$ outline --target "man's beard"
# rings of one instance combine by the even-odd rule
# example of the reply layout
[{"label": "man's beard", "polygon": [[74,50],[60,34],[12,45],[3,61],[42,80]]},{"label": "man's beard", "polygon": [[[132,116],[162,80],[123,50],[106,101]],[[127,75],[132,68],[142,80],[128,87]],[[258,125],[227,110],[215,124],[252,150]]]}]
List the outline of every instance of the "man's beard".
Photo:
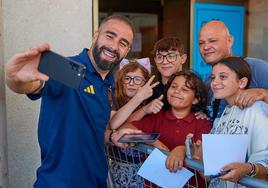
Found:
[{"label": "man's beard", "polygon": [[[95,45],[93,48],[93,57],[98,68],[102,70],[103,71],[110,71],[120,63],[123,58],[120,58],[120,57],[119,53],[115,50],[113,50],[113,51],[108,48],[103,46],[99,48],[98,45]],[[105,60],[101,59],[100,55],[103,50],[109,51],[110,52],[116,55],[116,58],[114,62],[112,62]]]}]

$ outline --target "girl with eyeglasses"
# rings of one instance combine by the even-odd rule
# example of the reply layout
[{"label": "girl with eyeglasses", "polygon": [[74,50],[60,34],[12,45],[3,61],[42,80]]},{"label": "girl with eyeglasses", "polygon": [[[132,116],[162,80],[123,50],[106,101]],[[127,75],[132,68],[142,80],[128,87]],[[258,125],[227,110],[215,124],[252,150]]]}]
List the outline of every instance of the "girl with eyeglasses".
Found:
[{"label": "girl with eyeglasses", "polygon": [[[145,68],[135,60],[132,60],[120,70],[118,71],[116,76],[115,91],[115,105],[112,105],[115,107],[111,113],[111,117],[109,125],[109,129],[112,129],[113,133],[107,129],[106,134],[110,134],[110,137],[117,133],[113,131],[120,127],[123,123],[127,121],[131,121],[140,119],[146,115],[150,113],[155,113],[159,112],[163,105],[161,99],[155,99],[147,105],[144,100],[151,96],[153,92],[153,88],[159,83],[157,82],[153,84],[152,83],[154,76],[150,77],[149,73],[146,68]],[[139,152],[132,149],[125,149],[114,147],[110,147],[109,154],[115,157],[112,161],[110,166],[110,170],[113,182],[115,187],[144,187],[144,183],[142,178],[137,175],[137,172],[141,164],[141,160],[142,156]],[[122,161],[127,161],[133,164],[132,165],[128,164]],[[123,159],[120,161],[116,160],[119,158]]]},{"label": "girl with eyeglasses", "polygon": [[153,92],[153,88],[157,86],[160,82],[152,83],[155,76],[150,77],[148,70],[136,61],[132,60],[120,70],[118,72],[116,76],[115,87],[115,107],[116,105],[118,110],[112,111],[112,117],[110,121],[110,125],[111,129],[116,129],[126,121],[125,117],[128,117],[128,120],[133,120],[140,119],[144,116],[151,113],[155,113],[159,112],[163,105],[162,101],[157,99],[150,102],[150,103],[146,104],[146,99],[152,96]]}]

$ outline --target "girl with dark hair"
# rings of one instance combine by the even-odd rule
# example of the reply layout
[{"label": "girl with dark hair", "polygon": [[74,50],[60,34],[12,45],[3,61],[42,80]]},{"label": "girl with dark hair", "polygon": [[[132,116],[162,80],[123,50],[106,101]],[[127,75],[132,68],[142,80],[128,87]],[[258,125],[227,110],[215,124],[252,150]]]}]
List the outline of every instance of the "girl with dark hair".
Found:
[{"label": "girl with dark hair", "polygon": [[[268,139],[267,135],[268,129],[268,118],[264,109],[268,104],[262,101],[255,102],[252,106],[242,109],[235,105],[238,94],[249,86],[251,79],[251,70],[249,64],[244,59],[237,57],[229,57],[221,60],[213,66],[211,87],[215,98],[218,99],[225,99],[228,104],[225,108],[220,118],[216,119],[213,125],[212,134],[245,134],[249,136],[249,140],[247,155],[246,157],[247,161],[246,163],[232,163],[223,167],[222,171],[229,171],[227,174],[222,176],[218,179],[213,179],[211,183],[210,187],[221,187],[225,184],[227,188],[237,186],[231,182],[236,182],[243,177],[248,175],[254,177],[267,178],[268,164]],[[221,181],[226,180],[228,181]]]},{"label": "girl with dark hair", "polygon": [[[243,186],[235,183],[245,176],[257,177],[267,179],[268,165],[268,139],[267,135],[268,129],[268,118],[265,110],[268,104],[262,101],[255,102],[252,106],[242,109],[235,105],[237,100],[239,100],[239,93],[246,89],[249,85],[251,80],[251,70],[249,64],[243,59],[239,57],[229,57],[220,60],[220,61],[214,64],[211,76],[211,87],[215,99],[224,99],[228,104],[220,117],[215,119],[211,133],[212,134],[245,134],[249,136],[248,151],[247,149],[246,163],[241,163],[235,162],[222,167],[222,172],[228,172],[218,178],[215,178],[211,180],[209,187],[213,188],[215,187],[220,188],[224,187],[228,188],[241,187]],[[198,151],[200,151],[202,145],[201,141],[197,141],[195,145]],[[194,154],[195,158],[201,160],[202,158],[202,151],[198,154]],[[245,100],[249,102],[249,99]]]}]

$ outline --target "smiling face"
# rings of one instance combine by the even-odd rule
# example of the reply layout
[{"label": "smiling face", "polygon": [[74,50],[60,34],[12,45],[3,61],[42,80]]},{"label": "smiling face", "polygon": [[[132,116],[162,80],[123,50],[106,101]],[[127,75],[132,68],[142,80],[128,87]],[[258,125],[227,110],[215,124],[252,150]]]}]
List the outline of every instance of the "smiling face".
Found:
[{"label": "smiling face", "polygon": [[218,99],[224,99],[229,103],[227,104],[232,105],[236,96],[240,90],[245,88],[247,84],[247,79],[243,78],[239,79],[236,73],[228,67],[227,66],[220,63],[214,66],[212,71],[211,78],[212,79],[211,83],[211,87],[215,98]]},{"label": "smiling face", "polygon": [[155,60],[156,66],[161,75],[162,81],[165,84],[171,75],[174,74],[174,73],[182,70],[182,64],[184,64],[186,60],[187,57],[186,54],[180,55],[178,51],[170,50],[168,51],[159,51],[156,53]]},{"label": "smiling face", "polygon": [[191,89],[189,87],[186,83],[186,80],[184,76],[177,76],[172,82],[167,92],[167,98],[169,103],[173,109],[187,109],[189,112],[193,104],[195,104],[198,102],[196,98],[195,97],[195,92]]},{"label": "smiling face", "polygon": [[99,31],[95,33],[93,37],[92,52],[93,58],[95,63],[97,67],[101,71],[108,71],[110,70],[118,64],[127,54],[130,49],[130,47],[132,43],[134,35],[130,26],[124,22],[120,20],[115,19],[111,19],[106,22],[100,27]]},{"label": "smiling face", "polygon": [[220,59],[228,57],[232,55],[231,49],[233,44],[233,37],[229,35],[229,33],[226,27],[222,22],[218,21],[211,21],[204,25],[201,30],[199,34],[199,50],[201,55],[206,62],[207,63],[212,65],[219,61]]},{"label": "smiling face", "polygon": [[137,93],[138,89],[144,85],[145,83],[145,79],[141,70],[139,69],[138,69],[133,72],[128,72],[123,79],[124,79],[124,84],[123,88],[125,89],[125,93],[128,98],[130,99]]}]

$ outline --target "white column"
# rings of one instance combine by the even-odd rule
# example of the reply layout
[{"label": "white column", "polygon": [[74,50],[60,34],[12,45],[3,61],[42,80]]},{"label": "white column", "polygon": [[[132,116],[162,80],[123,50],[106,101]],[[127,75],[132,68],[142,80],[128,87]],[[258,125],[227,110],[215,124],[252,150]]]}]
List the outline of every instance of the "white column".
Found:
[{"label": "white column", "polygon": [[[6,108],[5,93],[4,74],[4,66],[3,47],[3,33],[2,10],[2,6],[0,6],[0,188],[7,188],[8,186],[8,177],[7,158],[7,140],[6,121]],[[2,1],[0,0],[0,4],[2,4]]]}]

